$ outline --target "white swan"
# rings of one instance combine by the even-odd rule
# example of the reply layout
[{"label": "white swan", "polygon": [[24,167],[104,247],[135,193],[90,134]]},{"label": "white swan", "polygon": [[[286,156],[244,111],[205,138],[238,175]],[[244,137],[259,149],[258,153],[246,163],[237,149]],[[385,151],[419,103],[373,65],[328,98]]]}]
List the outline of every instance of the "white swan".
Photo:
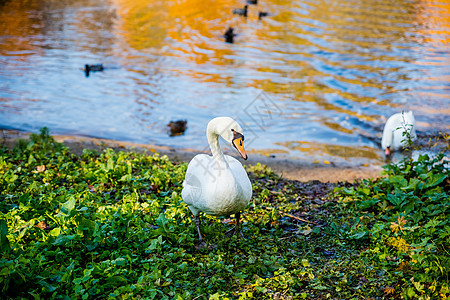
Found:
[{"label": "white swan", "polygon": [[391,151],[395,151],[401,149],[407,145],[407,137],[402,134],[407,130],[410,131],[410,136],[413,141],[416,139],[415,124],[415,119],[412,111],[405,113],[397,113],[391,116],[387,121],[384,128],[383,133],[381,144],[382,148],[385,152],[386,156],[390,155]]},{"label": "white swan", "polygon": [[219,216],[227,216],[234,214],[236,218],[236,226],[228,232],[233,234],[239,231],[239,227],[240,212],[246,207],[250,200],[252,195],[252,186],[247,174],[240,162],[231,156],[224,155],[220,147],[219,140],[219,135],[223,138],[237,149],[243,159],[247,160],[247,155],[244,149],[243,144],[244,138],[242,129],[239,124],[229,117],[219,117],[211,120],[208,124],[206,133],[212,156],[201,154],[196,155],[190,162],[188,166],[183,184],[183,189],[181,194],[182,198],[194,215],[199,238],[199,243],[204,244],[203,238],[200,229],[200,222],[199,213],[203,212],[210,215]]}]

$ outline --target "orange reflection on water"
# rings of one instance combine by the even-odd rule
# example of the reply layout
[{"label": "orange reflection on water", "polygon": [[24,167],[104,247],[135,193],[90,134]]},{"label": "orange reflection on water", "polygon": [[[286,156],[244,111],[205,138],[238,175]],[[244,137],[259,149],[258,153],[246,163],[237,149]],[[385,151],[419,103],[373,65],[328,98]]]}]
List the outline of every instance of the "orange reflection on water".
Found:
[{"label": "orange reflection on water", "polygon": [[450,42],[450,2],[445,0],[438,1],[426,0],[421,0],[417,5],[417,16],[418,20],[421,25],[419,32],[424,37],[426,42],[436,46],[448,45]]},{"label": "orange reflection on water", "polygon": [[[0,46],[0,55],[26,56],[33,55],[44,56],[47,49],[59,49],[68,47],[74,50],[85,50],[96,53],[109,49],[113,45],[114,37],[105,37],[113,28],[116,16],[114,9],[110,8],[108,1],[100,2],[93,0],[74,1],[68,0],[49,1],[43,0],[16,0],[14,1],[5,1],[0,8],[0,32],[2,39]],[[76,12],[72,17],[71,12]]]},{"label": "orange reflection on water", "polygon": [[250,154],[255,154],[262,155],[268,157],[275,154],[279,154],[288,156],[289,155],[289,151],[280,149],[275,149],[270,148],[266,149],[251,149],[247,151]]},{"label": "orange reflection on water", "polygon": [[138,0],[134,1],[120,0],[115,0],[118,14],[120,18],[118,25],[118,32],[124,37],[126,42],[133,48],[137,50],[151,49],[156,48],[158,49],[164,46],[164,41],[167,35],[167,32],[170,25],[168,21],[168,7],[172,1],[154,1]]},{"label": "orange reflection on water", "polygon": [[[417,93],[417,96],[425,99],[430,98],[437,99],[441,98],[443,102],[450,100],[450,87],[448,84],[450,77],[448,74],[448,47],[450,44],[450,2],[443,0],[438,1],[422,0],[416,5],[418,24],[418,34],[420,32],[421,42],[425,47],[427,51],[423,51],[423,56],[415,62],[418,65],[425,66],[424,71],[427,75],[423,79],[424,83],[428,83],[429,86],[426,92]],[[418,107],[415,109],[420,109],[427,113],[437,113],[443,115],[450,115],[448,107],[438,107],[430,106],[426,108]],[[450,128],[450,124],[443,124],[445,128]],[[437,85],[433,82],[442,82],[442,85]],[[439,74],[436,70],[442,70]],[[431,66],[434,68],[429,68]]]},{"label": "orange reflection on water", "polygon": [[361,147],[355,147],[338,145],[319,143],[314,143],[303,141],[286,141],[288,142],[278,143],[277,144],[286,148],[292,151],[298,151],[305,154],[307,156],[313,156],[317,154],[328,156],[345,158],[347,159],[364,158],[378,160],[382,159],[379,149],[369,147],[365,146]]},{"label": "orange reflection on water", "polygon": [[173,71],[188,74],[193,80],[197,78],[204,82],[227,82],[228,78],[208,72],[202,72],[201,69],[185,64],[194,64],[199,67],[204,64],[225,65],[233,64],[233,60],[226,57],[233,54],[232,48],[224,44],[223,34],[227,28],[237,21],[231,12],[233,4],[226,0],[208,1],[197,0],[183,1],[159,1],[137,0],[115,0],[120,18],[118,31],[131,48],[156,55],[176,57],[180,62],[180,66],[166,66]]},{"label": "orange reflection on water", "polygon": [[38,1],[29,1],[26,6],[20,1],[8,1],[0,6],[0,32],[3,38],[0,44],[0,55],[26,56],[34,54],[42,54],[42,49],[34,44],[32,39],[28,38],[31,36],[38,35],[43,33],[40,26],[36,26],[36,23],[42,22],[42,15],[41,8]]}]

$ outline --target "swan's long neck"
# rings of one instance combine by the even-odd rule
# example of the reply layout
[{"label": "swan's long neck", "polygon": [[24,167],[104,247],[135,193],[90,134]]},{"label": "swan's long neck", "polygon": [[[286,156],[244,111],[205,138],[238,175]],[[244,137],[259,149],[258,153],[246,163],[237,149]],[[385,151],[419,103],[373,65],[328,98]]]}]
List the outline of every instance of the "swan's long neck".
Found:
[{"label": "swan's long neck", "polygon": [[213,158],[219,168],[219,169],[226,168],[227,168],[228,165],[225,160],[224,155],[221,149],[219,142],[219,135],[214,125],[215,124],[209,124],[207,128],[207,137]]},{"label": "swan's long neck", "polygon": [[393,136],[395,129],[396,128],[390,128],[387,132],[385,139],[385,144],[390,147],[392,147]]}]

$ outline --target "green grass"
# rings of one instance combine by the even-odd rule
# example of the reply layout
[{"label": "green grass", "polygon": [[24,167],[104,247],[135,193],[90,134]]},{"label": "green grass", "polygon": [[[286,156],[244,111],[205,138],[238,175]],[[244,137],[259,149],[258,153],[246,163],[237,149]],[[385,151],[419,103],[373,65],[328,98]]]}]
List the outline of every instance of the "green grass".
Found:
[{"label": "green grass", "polygon": [[399,165],[387,165],[387,177],[358,184],[342,183],[337,186],[318,182],[301,183],[280,178],[265,166],[258,165],[247,168],[253,184],[254,197],[242,216],[244,239],[223,236],[232,225],[224,218],[203,216],[202,229],[209,247],[197,250],[197,235],[192,216],[180,196],[186,164],[173,162],[164,156],[133,152],[120,152],[109,149],[99,153],[86,149],[81,156],[74,155],[63,145],[55,142],[45,129],[38,135],[32,135],[31,141],[22,141],[13,149],[0,149],[0,294],[7,299],[97,299],[101,298],[140,299],[387,299],[402,297],[408,299],[445,299],[449,294],[449,277],[448,169],[444,162],[423,157],[420,162],[406,161]]}]

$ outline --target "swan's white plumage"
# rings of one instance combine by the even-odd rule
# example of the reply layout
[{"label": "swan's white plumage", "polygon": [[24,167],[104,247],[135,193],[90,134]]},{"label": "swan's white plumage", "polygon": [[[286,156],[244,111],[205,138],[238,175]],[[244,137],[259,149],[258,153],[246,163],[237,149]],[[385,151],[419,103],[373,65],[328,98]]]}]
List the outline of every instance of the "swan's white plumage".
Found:
[{"label": "swan's white plumage", "polygon": [[225,169],[221,169],[215,165],[213,157],[204,154],[200,154],[193,158],[188,167],[183,187],[182,198],[188,205],[193,214],[197,216],[200,211],[210,215],[223,216],[234,214],[243,210],[249,202],[252,194],[252,189],[250,181],[240,162],[233,157],[225,155],[225,159],[229,168]]},{"label": "swan's white plumage", "polygon": [[226,141],[231,143],[233,138],[233,133],[231,129],[242,134],[242,129],[233,119],[226,117],[220,117],[210,121],[207,127],[207,136],[213,156],[202,154],[196,155],[191,161],[188,166],[183,184],[183,189],[181,194],[182,198],[196,217],[201,211],[209,215],[222,216],[227,216],[232,214],[236,214],[243,210],[250,201],[252,194],[252,186],[247,174],[241,163],[233,157],[223,154],[218,141],[219,135],[223,137]]},{"label": "swan's white plumage", "polygon": [[410,111],[406,113],[397,113],[391,116],[387,121],[384,127],[381,144],[384,151],[388,148],[393,151],[401,149],[407,145],[406,138],[402,133],[406,130],[410,130],[410,135],[412,140],[416,140],[415,123],[414,112]]}]

